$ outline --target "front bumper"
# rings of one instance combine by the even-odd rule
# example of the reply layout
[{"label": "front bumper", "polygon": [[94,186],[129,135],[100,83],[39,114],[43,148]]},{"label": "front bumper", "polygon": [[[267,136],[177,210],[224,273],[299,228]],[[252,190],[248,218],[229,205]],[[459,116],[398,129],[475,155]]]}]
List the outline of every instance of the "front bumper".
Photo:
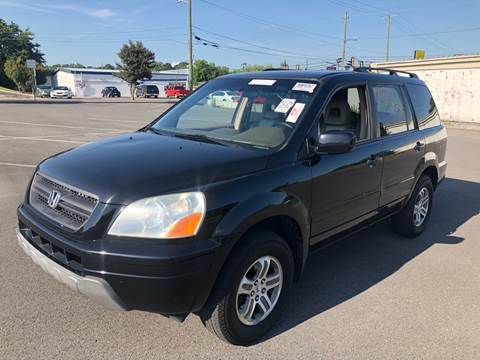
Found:
[{"label": "front bumper", "polygon": [[51,275],[58,281],[65,284],[73,290],[83,294],[100,304],[108,308],[116,310],[126,310],[125,306],[115,293],[108,283],[104,279],[91,276],[80,276],[55,262],[41,252],[32,245],[29,242],[21,232],[17,228],[17,235],[18,243],[27,255],[29,255],[33,262],[40,266],[43,270]]},{"label": "front bumper", "polygon": [[206,301],[215,281],[216,274],[210,272],[218,247],[218,243],[210,240],[195,241],[190,243],[163,243],[150,239],[128,239],[108,236],[97,240],[74,239],[48,226],[27,206],[22,205],[18,208],[19,228],[18,232],[20,244],[27,254],[48,273],[64,283],[95,301],[108,307],[127,310],[136,309],[170,315],[180,315],[200,310]]}]

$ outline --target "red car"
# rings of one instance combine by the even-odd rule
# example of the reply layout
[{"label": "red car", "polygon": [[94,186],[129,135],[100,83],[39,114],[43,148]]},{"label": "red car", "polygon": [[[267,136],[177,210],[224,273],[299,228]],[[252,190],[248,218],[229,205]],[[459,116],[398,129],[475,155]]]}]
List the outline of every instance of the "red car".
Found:
[{"label": "red car", "polygon": [[174,86],[170,87],[166,87],[165,90],[167,98],[173,97],[176,98],[181,98],[187,96],[190,92],[189,90],[184,87],[186,86]]}]

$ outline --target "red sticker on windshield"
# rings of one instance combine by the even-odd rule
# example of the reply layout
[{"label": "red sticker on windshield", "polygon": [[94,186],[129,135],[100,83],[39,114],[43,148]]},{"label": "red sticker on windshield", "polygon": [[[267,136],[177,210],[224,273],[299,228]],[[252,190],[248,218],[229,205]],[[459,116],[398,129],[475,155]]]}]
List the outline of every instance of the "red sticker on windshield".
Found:
[{"label": "red sticker on windshield", "polygon": [[285,122],[296,123],[303,110],[305,106],[305,104],[303,103],[296,103],[290,112]]}]

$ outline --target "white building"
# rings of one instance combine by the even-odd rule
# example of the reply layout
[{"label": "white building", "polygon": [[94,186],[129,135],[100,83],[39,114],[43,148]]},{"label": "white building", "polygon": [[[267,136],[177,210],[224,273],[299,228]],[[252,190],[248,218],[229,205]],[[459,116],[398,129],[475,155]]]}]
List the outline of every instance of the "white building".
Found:
[{"label": "white building", "polygon": [[[54,86],[68,86],[72,91],[74,96],[85,97],[101,97],[101,90],[107,86],[116,86],[123,96],[130,96],[130,91],[129,84],[117,76],[120,70],[98,69],[62,68],[55,73],[52,80]],[[157,72],[152,72],[152,78],[143,82],[145,84],[157,85],[160,97],[165,96],[164,87],[170,83],[181,83],[186,85],[188,77],[188,69],[180,69],[178,70],[168,70]]]}]

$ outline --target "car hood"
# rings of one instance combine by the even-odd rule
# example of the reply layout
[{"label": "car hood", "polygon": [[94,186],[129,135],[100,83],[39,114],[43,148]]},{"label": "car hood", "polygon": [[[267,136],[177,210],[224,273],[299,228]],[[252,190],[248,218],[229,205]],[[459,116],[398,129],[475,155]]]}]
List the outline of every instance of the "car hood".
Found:
[{"label": "car hood", "polygon": [[116,204],[127,204],[144,197],[199,188],[210,183],[259,171],[265,168],[268,156],[267,152],[249,148],[200,142],[188,139],[145,132],[135,132],[83,145],[48,158],[39,165],[40,172],[62,182],[97,195],[101,202]]}]

